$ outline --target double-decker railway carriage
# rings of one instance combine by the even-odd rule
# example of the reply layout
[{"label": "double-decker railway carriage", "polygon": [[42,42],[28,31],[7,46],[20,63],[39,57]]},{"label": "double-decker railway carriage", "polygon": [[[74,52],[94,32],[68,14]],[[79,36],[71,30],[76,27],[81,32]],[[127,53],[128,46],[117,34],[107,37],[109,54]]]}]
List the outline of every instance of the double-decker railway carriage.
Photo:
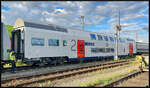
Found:
[{"label": "double-decker railway carriage", "polygon": [[[24,62],[33,64],[34,63],[38,63],[44,62],[51,63],[69,61],[77,61],[83,59],[89,60],[107,58],[113,57],[115,54],[115,39],[113,35],[111,35],[100,33],[88,31],[85,31],[77,29],[67,28],[51,24],[45,24],[28,21],[19,18],[19,19],[16,20],[12,34],[12,49],[15,51],[17,59],[22,59]],[[118,39],[119,45],[119,56],[123,56],[131,54],[134,54],[136,51],[135,44],[134,40],[124,38],[120,38]]]},{"label": "double-decker railway carriage", "polygon": [[149,53],[149,43],[147,42],[136,42],[136,49],[137,49],[136,53],[138,54]]},{"label": "double-decker railway carriage", "polygon": [[1,38],[0,36],[1,42],[1,55],[0,60],[1,58],[1,63],[2,65],[6,63],[10,63],[9,57],[8,54],[8,49],[9,51],[11,47],[10,40],[8,32],[5,27],[5,24],[3,23],[1,23]]}]

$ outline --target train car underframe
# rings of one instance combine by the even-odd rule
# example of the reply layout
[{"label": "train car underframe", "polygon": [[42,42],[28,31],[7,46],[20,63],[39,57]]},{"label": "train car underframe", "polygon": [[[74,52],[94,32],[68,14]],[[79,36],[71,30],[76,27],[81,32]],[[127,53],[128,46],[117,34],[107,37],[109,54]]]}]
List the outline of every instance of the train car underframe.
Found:
[{"label": "train car underframe", "polygon": [[27,64],[30,65],[34,65],[45,64],[54,65],[58,64],[62,64],[66,62],[68,62],[68,57],[41,57],[39,58],[33,58],[27,59],[29,58],[24,58],[23,57],[22,62]]}]

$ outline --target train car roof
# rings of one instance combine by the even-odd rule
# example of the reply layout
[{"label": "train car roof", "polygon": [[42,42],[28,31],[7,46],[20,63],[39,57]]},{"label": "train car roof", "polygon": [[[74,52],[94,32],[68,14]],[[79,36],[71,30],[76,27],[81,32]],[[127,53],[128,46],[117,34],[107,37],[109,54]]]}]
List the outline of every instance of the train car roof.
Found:
[{"label": "train car roof", "polygon": [[[20,18],[18,18],[15,23],[14,25],[14,29],[16,29],[22,27],[31,27],[43,29],[56,31],[63,32],[68,32],[68,30],[74,30],[83,32],[87,32],[96,34],[100,34],[110,36],[114,36],[114,35],[106,33],[96,32],[85,30],[78,29],[69,27],[60,26],[52,24],[48,24],[36,22],[31,21],[27,20],[24,20]],[[129,38],[122,38],[124,39],[128,39],[131,40]]]},{"label": "train car roof", "polygon": [[52,24],[46,24],[34,22],[28,20],[24,20],[20,18],[18,18],[15,23],[14,25],[14,29],[16,29],[22,27],[31,27],[43,29],[50,30],[63,32],[67,32],[67,29],[63,27],[54,25]]},{"label": "train car roof", "polygon": [[[27,20],[24,20],[20,18],[18,18],[15,23],[14,25],[14,29],[16,29],[22,27],[31,27],[43,29],[51,30],[63,32],[68,32],[68,30],[72,30],[84,32],[87,32],[99,34],[107,35],[109,35],[105,33],[95,32],[86,30],[76,29],[78,28],[65,27],[52,24],[47,24],[43,23],[45,24],[41,23],[35,22]],[[110,33],[109,36],[112,36]]]}]

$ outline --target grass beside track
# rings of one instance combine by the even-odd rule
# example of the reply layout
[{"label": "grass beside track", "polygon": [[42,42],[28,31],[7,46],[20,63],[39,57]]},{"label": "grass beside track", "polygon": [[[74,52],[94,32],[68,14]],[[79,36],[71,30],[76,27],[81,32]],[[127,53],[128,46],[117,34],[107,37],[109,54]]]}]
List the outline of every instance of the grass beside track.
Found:
[{"label": "grass beside track", "polygon": [[[90,82],[83,85],[79,85],[82,87],[92,87],[100,85],[105,85],[119,79],[120,78],[125,75],[134,71],[135,71],[135,68],[132,68],[127,71],[123,73],[113,74],[108,75],[110,76],[106,76],[96,80],[92,81],[90,81]],[[125,66],[121,66],[111,69],[106,69],[98,71],[98,74],[107,73],[111,71],[112,69],[113,71],[123,67],[129,66],[127,65]],[[136,61],[131,62],[129,65],[132,66],[138,65],[140,64]]]},{"label": "grass beside track", "polygon": [[[84,82],[84,85],[79,85],[77,86],[84,87],[90,87],[94,86],[98,84],[106,84],[110,82],[108,81],[113,81],[114,79],[109,76],[110,77],[105,78],[105,77],[99,80],[99,79],[95,81],[96,80],[92,81],[91,82],[91,78],[90,80],[86,80],[86,82]],[[123,65],[125,66],[121,66],[113,68],[105,69],[97,71],[96,70],[96,74],[102,74],[103,72],[103,74],[113,71],[111,70],[115,71],[113,70],[118,70],[120,68],[128,67],[128,65]],[[50,87],[55,86],[55,82],[54,84],[49,81],[44,81],[46,82],[39,83],[32,85],[29,86],[36,87]],[[118,78],[118,75],[113,75],[115,79],[116,77],[117,79],[121,77],[122,76],[124,75],[120,75]],[[87,77],[93,76],[94,75],[90,75],[92,73],[87,73],[89,74]],[[135,62],[133,63],[133,62],[129,64],[132,65],[137,64]],[[82,79],[79,81],[84,81]],[[133,70],[129,70],[130,72]],[[72,81],[71,79],[70,81]],[[70,83],[69,85],[71,85]]]},{"label": "grass beside track", "polygon": [[[63,71],[67,73],[64,73],[62,74],[62,71],[60,74],[62,75],[57,74],[52,74],[54,75],[50,74],[48,75],[44,75],[38,76],[40,75],[34,76],[32,77],[30,81],[30,78],[31,76],[27,78],[23,79],[18,80],[20,79],[14,79],[15,82],[16,80],[16,83],[19,83],[18,86],[21,86],[22,84],[23,83],[18,81],[20,81],[29,82],[27,83],[24,85],[27,85],[29,83],[29,85],[31,83],[35,84],[33,83],[36,83],[44,81],[42,82],[45,82],[47,78],[47,80],[52,80],[49,78],[55,79],[53,77],[57,76],[56,77],[57,79],[63,76],[68,77],[69,76],[70,78],[70,75],[75,75],[76,74],[83,73],[87,73],[87,71],[89,71],[96,70],[97,69],[97,70],[100,69],[102,67],[104,67],[100,65],[100,66],[98,64],[98,67],[100,67],[95,69],[95,66],[94,69],[88,69],[89,68],[82,69],[83,70],[82,73],[80,68],[80,70],[75,69],[77,70],[76,71],[74,70],[75,71],[68,71],[70,72],[66,71]],[[117,62],[117,64],[115,63],[106,64],[106,67],[104,66],[105,68],[108,67],[117,66],[121,64]],[[7,80],[3,81],[3,87],[5,84],[5,82],[7,86],[9,83],[8,79],[7,81],[5,81]],[[130,62],[123,62],[125,61],[122,62],[121,60],[121,63],[127,64]],[[37,80],[38,78],[38,81],[38,82],[37,81],[31,82],[34,80]],[[16,84],[13,86],[17,86],[18,85]],[[11,81],[14,81],[12,80],[10,80],[10,82],[11,83]],[[42,81],[39,81],[40,80],[42,80]],[[15,83],[12,83],[12,85],[13,84]],[[73,72],[73,74],[71,73]]]}]

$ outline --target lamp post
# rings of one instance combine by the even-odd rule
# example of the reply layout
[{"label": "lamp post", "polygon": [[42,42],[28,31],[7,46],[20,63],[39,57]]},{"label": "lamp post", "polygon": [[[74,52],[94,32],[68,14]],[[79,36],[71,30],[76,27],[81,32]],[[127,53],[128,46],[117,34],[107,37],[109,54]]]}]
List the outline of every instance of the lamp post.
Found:
[{"label": "lamp post", "polygon": [[82,29],[84,32],[84,16],[81,16],[82,22]]},{"label": "lamp post", "polygon": [[116,24],[116,46],[115,49],[116,47],[115,51],[117,51],[115,53],[114,60],[118,60],[118,36],[120,35],[117,33],[121,31],[120,18],[120,7],[119,9],[119,17],[118,22],[119,22],[117,26]]}]

